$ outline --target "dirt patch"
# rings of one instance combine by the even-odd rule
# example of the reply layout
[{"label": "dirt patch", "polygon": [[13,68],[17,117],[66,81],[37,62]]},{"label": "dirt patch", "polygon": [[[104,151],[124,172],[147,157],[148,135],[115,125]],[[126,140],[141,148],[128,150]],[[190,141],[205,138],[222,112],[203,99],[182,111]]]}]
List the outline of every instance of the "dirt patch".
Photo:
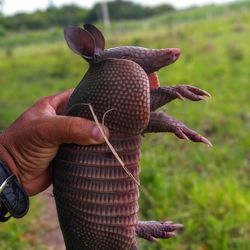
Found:
[{"label": "dirt patch", "polygon": [[44,203],[44,207],[42,211],[41,219],[45,229],[45,233],[43,238],[43,242],[45,246],[46,249],[51,250],[66,250],[62,234],[60,228],[58,220],[57,214],[54,197],[53,198],[52,191],[52,187],[50,187],[42,193],[38,195],[39,199],[41,199],[42,203]]}]

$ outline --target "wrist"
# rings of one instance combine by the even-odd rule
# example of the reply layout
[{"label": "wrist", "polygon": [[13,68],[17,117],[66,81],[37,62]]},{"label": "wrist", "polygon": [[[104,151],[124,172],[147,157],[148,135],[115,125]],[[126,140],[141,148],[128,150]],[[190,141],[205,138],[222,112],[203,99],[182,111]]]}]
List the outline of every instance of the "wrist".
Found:
[{"label": "wrist", "polygon": [[20,218],[24,216],[27,212],[29,208],[29,200],[27,194],[17,180],[15,175],[11,172],[6,163],[0,160],[0,221],[3,222],[7,221],[12,215],[15,218]]},{"label": "wrist", "polygon": [[15,163],[15,161],[12,155],[8,149],[8,141],[7,137],[4,132],[2,133],[0,133],[0,160],[1,160],[6,163],[11,172],[17,177],[18,181],[22,184],[20,176],[20,173]]},{"label": "wrist", "polygon": [[21,180],[19,172],[14,159],[8,147],[8,140],[6,132],[1,132],[0,135],[0,221],[3,222],[8,220],[12,216],[16,218],[20,218],[24,216],[27,212],[29,208],[29,199],[26,192],[21,185]]}]

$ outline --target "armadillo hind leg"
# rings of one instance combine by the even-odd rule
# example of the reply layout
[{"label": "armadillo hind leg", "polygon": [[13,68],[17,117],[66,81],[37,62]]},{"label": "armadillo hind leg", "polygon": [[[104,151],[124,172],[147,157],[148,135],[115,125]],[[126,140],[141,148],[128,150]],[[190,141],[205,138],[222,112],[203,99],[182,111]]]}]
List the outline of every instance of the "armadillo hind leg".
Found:
[{"label": "armadillo hind leg", "polygon": [[183,225],[181,224],[175,224],[170,221],[163,222],[153,221],[140,221],[137,226],[136,229],[136,233],[137,237],[143,238],[149,241],[154,241],[158,238],[167,239],[175,236],[175,231],[177,231],[183,228]]},{"label": "armadillo hind leg", "polygon": [[210,97],[209,93],[196,87],[188,85],[178,85],[176,86],[165,86],[154,89],[150,91],[150,111],[154,111],[160,107],[173,100],[178,98],[182,100],[186,98],[187,99],[194,101],[198,101],[206,99],[204,98],[206,97]]},{"label": "armadillo hind leg", "polygon": [[188,127],[183,123],[174,119],[173,117],[167,115],[163,112],[151,112],[150,115],[150,120],[148,126],[144,131],[144,133],[159,132],[169,132],[173,133],[178,137],[181,139],[191,140],[197,142],[201,142],[206,144],[211,147],[211,144],[208,139],[207,139]]}]

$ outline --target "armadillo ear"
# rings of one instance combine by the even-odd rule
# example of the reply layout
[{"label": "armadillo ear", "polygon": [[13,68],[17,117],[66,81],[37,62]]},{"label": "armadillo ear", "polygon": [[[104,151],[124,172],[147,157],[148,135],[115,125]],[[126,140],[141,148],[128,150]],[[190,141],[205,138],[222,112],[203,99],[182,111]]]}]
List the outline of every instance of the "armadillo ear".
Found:
[{"label": "armadillo ear", "polygon": [[88,24],[84,24],[83,26],[85,29],[86,30],[90,33],[91,33],[91,34],[94,38],[96,46],[96,51],[103,51],[105,47],[105,39],[103,35],[100,30],[95,27],[94,25]]},{"label": "armadillo ear", "polygon": [[64,35],[68,45],[74,52],[86,58],[93,58],[95,53],[95,42],[93,36],[87,31],[81,28],[77,27],[69,26],[64,29]]}]

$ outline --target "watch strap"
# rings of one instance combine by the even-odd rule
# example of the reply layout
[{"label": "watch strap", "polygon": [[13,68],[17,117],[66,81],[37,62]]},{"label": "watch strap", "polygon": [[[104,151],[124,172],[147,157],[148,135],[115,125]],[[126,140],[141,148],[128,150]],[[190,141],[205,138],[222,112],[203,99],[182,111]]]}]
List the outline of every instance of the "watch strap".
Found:
[{"label": "watch strap", "polygon": [[7,166],[4,162],[0,160],[0,221],[6,221],[12,216],[15,218],[20,218],[24,216],[28,211],[29,207],[29,200],[28,196],[26,192],[20,184],[17,179],[15,175],[13,175]]}]

